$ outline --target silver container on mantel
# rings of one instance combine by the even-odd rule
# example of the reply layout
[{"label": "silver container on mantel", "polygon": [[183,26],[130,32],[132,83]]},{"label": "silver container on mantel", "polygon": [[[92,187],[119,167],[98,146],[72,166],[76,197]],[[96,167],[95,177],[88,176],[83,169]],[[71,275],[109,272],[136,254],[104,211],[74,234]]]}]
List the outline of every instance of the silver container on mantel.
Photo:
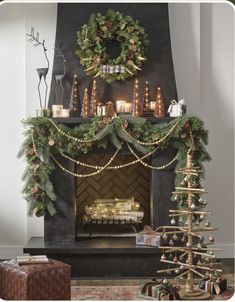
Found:
[{"label": "silver container on mantel", "polygon": [[37,109],[36,112],[36,116],[39,117],[49,117],[47,118],[51,117],[52,111],[50,109],[46,108],[39,108],[41,109]]}]

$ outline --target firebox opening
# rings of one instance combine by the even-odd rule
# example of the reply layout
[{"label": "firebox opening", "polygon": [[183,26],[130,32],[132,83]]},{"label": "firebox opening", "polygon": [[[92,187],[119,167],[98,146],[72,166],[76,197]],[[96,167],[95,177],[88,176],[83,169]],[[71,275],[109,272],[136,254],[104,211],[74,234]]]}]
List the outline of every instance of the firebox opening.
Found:
[{"label": "firebox opening", "polygon": [[[132,236],[137,232],[142,229],[144,225],[150,224],[150,181],[151,171],[147,168],[140,164],[135,164],[119,169],[111,169],[103,171],[95,176],[78,179],[76,185],[76,204],[77,226],[77,237],[96,236]],[[89,155],[80,155],[79,160],[94,166],[102,166],[106,164],[110,158],[110,154],[89,154]],[[119,166],[127,163],[133,161],[133,156],[129,154],[119,154],[115,159],[110,166]],[[95,171],[95,169],[79,166],[78,173],[87,174]]]}]

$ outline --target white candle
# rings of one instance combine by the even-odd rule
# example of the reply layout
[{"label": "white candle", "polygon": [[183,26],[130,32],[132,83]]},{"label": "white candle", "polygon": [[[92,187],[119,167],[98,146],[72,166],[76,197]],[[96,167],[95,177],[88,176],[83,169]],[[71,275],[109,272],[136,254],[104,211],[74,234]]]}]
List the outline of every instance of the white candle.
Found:
[{"label": "white candle", "polygon": [[131,113],[132,111],[133,104],[131,103],[126,102],[125,105],[125,107],[124,112],[127,113]]},{"label": "white candle", "polygon": [[125,100],[116,100],[116,111],[117,113],[121,113],[125,112],[125,108],[126,102]]},{"label": "white candle", "polygon": [[69,116],[69,109],[63,109],[61,110],[62,114],[63,119],[64,118],[68,118]]},{"label": "white candle", "polygon": [[60,109],[58,110],[54,110],[52,111],[52,115],[54,118],[58,118],[63,117],[62,114],[62,110]]},{"label": "white candle", "polygon": [[52,111],[57,110],[59,110],[63,109],[63,105],[52,105]]}]

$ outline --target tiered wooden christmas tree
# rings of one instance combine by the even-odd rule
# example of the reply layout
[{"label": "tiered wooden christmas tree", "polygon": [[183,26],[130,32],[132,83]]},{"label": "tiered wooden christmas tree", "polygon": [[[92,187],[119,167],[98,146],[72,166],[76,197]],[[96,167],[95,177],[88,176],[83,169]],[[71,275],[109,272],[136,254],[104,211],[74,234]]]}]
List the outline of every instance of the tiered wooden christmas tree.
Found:
[{"label": "tiered wooden christmas tree", "polygon": [[[159,247],[164,250],[160,260],[168,264],[176,265],[177,267],[160,270],[157,273],[170,273],[173,271],[177,274],[176,278],[181,278],[187,276],[185,289],[181,292],[181,298],[186,299],[206,299],[210,294],[194,286],[194,275],[204,278],[213,276],[222,271],[215,266],[222,263],[213,261],[216,257],[213,252],[221,249],[210,248],[206,247],[214,243],[214,237],[210,234],[208,238],[209,243],[204,243],[204,237],[199,233],[209,231],[214,231],[217,229],[210,226],[210,222],[206,220],[205,226],[201,227],[199,222],[212,213],[202,209],[206,206],[206,201],[200,196],[208,192],[200,186],[199,181],[202,170],[194,164],[193,153],[190,148],[187,154],[187,163],[185,168],[180,169],[176,172],[184,176],[180,187],[176,187],[173,193],[174,199],[179,200],[179,209],[169,211],[171,219],[172,226],[163,226],[163,232],[162,237],[167,245]],[[176,226],[176,219],[183,220],[182,226]],[[168,253],[172,257],[167,257]]]}]

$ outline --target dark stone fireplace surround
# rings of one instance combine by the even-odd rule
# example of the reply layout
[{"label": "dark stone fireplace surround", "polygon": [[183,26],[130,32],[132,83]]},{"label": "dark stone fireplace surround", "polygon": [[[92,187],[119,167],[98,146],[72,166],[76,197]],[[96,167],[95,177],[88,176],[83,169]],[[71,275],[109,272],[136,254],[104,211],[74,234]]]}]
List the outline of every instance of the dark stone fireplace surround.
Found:
[{"label": "dark stone fireplace surround", "polygon": [[[149,277],[156,276],[156,270],[162,267],[160,260],[161,250],[156,247],[136,246],[134,237],[108,238],[77,238],[76,231],[76,181],[74,177],[63,172],[60,168],[56,167],[52,179],[57,197],[56,204],[58,212],[54,217],[49,216],[45,216],[44,223],[44,237],[32,237],[26,245],[24,249],[24,253],[30,253],[31,255],[44,254],[51,258],[57,259],[71,264],[73,278],[126,278]],[[161,171],[155,170],[151,170],[150,193],[150,202],[151,214],[150,221],[153,229],[163,225],[169,224],[169,220],[168,211],[173,205],[171,201],[171,194],[174,188],[174,164],[168,168]],[[167,163],[175,155],[175,150],[168,148],[157,153],[157,156],[152,156],[151,163],[154,165],[161,165]],[[70,161],[60,158],[60,160],[65,167],[71,171],[75,171],[75,165]],[[78,118],[71,118],[65,123],[72,127],[82,120]],[[162,121],[168,121],[169,118],[160,119],[150,118],[150,121],[154,123]],[[56,120],[59,122],[65,122],[62,120]],[[108,147],[106,153],[110,152]]]},{"label": "dark stone fireplace surround", "polygon": [[[58,213],[55,217],[46,216],[44,237],[32,237],[25,247],[23,252],[33,254],[45,254],[52,258],[59,259],[72,265],[72,278],[131,278],[156,276],[156,270],[161,268],[160,256],[161,252],[159,248],[135,246],[135,238],[85,238],[76,240],[75,185],[75,179],[57,168],[52,176],[57,198],[56,202]],[[138,77],[142,86],[146,80],[150,81],[150,95],[155,95],[156,86],[161,85],[166,109],[172,99],[177,99],[177,94],[171,49],[167,3],[58,3],[57,26],[55,44],[55,48],[65,47],[65,53],[68,64],[64,81],[65,92],[63,102],[64,106],[68,109],[73,76],[75,72],[79,75],[80,91],[83,92],[85,87],[90,87],[92,79],[86,75],[75,53],[77,48],[76,33],[82,25],[87,23],[92,13],[99,12],[103,14],[110,8],[117,10],[138,20],[149,35],[150,43],[146,55],[148,59]],[[151,224],[153,228],[169,223],[168,211],[173,205],[170,200],[172,191],[174,187],[174,165],[162,171],[151,171],[150,195],[151,214]],[[128,100],[132,100],[132,89],[135,78],[133,77],[124,82],[116,81],[111,85],[99,79],[99,98],[104,102],[123,98]],[[61,60],[54,53],[53,74],[50,92],[49,105],[54,104],[56,99],[54,75],[61,74],[62,70]],[[158,156],[152,158],[152,164],[164,164],[174,157],[175,150],[168,149],[158,152]],[[57,120],[72,126],[86,120],[70,118],[65,120]],[[76,169],[71,162],[59,160],[71,171]],[[170,120],[169,118],[159,119],[149,118],[152,123]]]}]

